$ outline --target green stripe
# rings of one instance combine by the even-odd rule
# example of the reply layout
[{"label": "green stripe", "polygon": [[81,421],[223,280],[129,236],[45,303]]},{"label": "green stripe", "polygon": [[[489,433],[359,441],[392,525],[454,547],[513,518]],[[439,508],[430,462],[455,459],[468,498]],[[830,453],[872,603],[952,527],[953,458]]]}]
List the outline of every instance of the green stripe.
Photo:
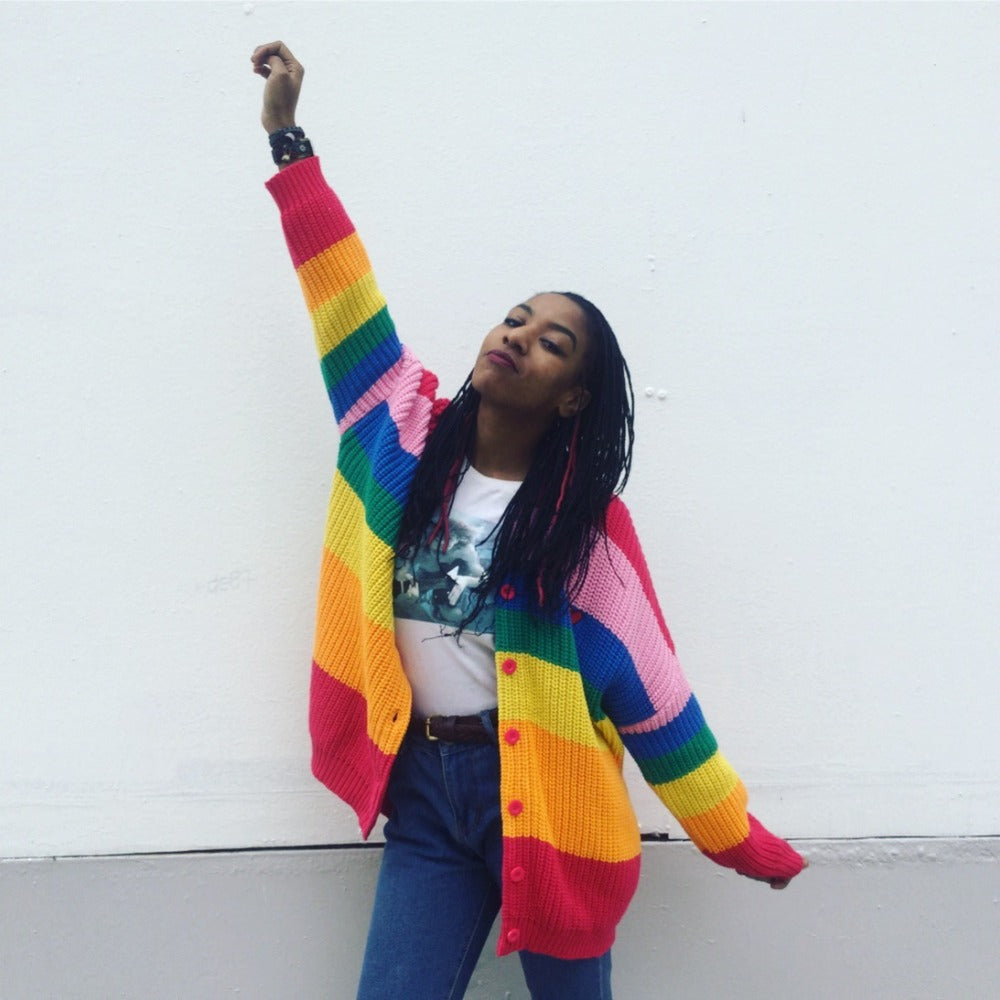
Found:
[{"label": "green stripe", "polygon": [[606,714],[603,709],[602,704],[602,691],[598,688],[589,682],[581,675],[586,700],[590,717],[593,722],[597,723],[604,719]]},{"label": "green stripe", "polygon": [[706,724],[686,743],[674,750],[657,757],[637,761],[647,782],[654,785],[675,780],[688,774],[707,761],[717,751],[717,741]]},{"label": "green stripe", "polygon": [[353,430],[348,430],[342,437],[339,453],[338,467],[341,474],[364,505],[366,523],[373,533],[389,547],[394,548],[402,514],[401,508],[392,495],[376,482],[373,476],[369,460]]},{"label": "green stripe", "polygon": [[523,653],[548,661],[561,668],[579,671],[575,643],[571,629],[529,612],[502,607],[498,604],[495,613],[495,623],[498,647],[509,653]]}]

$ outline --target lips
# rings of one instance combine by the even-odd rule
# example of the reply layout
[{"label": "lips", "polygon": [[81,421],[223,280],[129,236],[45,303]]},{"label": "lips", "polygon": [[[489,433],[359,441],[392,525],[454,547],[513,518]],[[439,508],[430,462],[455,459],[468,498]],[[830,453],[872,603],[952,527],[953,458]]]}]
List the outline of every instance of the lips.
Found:
[{"label": "lips", "polygon": [[501,350],[496,349],[488,352],[486,357],[494,363],[499,366],[508,368],[516,372],[518,369],[513,357],[506,352]]}]

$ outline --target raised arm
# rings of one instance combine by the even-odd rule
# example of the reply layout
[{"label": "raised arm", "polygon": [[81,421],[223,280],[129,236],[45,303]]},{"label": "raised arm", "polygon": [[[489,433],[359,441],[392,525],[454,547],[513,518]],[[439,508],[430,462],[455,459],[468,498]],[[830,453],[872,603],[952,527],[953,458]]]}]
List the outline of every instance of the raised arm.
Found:
[{"label": "raised arm", "polygon": [[[297,147],[291,150],[289,162],[278,163],[280,173],[266,183],[279,208],[286,241],[312,320],[325,383],[341,430],[353,425],[390,396],[400,384],[411,385],[417,363],[400,344],[384,298],[377,285],[367,253],[343,205],[323,177],[318,158],[309,152],[300,157]],[[295,116],[304,70],[282,41],[258,46],[251,58],[254,72],[265,78],[261,123],[276,142],[284,142],[283,133],[297,130]],[[429,373],[417,379],[420,393],[432,398],[437,381]]]}]

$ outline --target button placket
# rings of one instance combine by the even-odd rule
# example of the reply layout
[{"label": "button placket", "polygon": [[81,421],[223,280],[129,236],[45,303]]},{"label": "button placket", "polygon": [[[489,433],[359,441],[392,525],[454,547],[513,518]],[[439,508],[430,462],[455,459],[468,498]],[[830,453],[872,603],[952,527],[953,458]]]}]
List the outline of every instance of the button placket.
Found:
[{"label": "button placket", "polygon": [[[503,583],[499,590],[499,596],[505,602],[509,602],[515,599],[516,595],[515,587],[509,583]],[[515,674],[518,668],[517,662],[513,657],[509,657],[501,663],[501,671],[509,677]],[[507,805],[507,810],[510,816],[517,817],[523,813],[524,807],[523,802],[518,799],[511,799]],[[504,734],[504,740],[510,746],[517,744],[520,738],[520,734],[516,727],[509,727]],[[520,938],[520,930],[513,928],[507,932],[506,937],[509,944],[515,947]],[[521,881],[524,877],[524,870],[518,865],[510,874],[511,881]],[[514,872],[520,873],[515,876]]]}]

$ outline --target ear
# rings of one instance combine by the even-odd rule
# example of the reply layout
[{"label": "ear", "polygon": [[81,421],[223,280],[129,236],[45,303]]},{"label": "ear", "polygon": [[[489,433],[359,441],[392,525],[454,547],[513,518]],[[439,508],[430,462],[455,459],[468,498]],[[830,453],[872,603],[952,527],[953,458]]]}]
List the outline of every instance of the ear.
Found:
[{"label": "ear", "polygon": [[564,399],[560,404],[558,409],[560,417],[566,418],[575,416],[587,406],[591,398],[590,392],[582,386],[578,386],[569,391]]}]

